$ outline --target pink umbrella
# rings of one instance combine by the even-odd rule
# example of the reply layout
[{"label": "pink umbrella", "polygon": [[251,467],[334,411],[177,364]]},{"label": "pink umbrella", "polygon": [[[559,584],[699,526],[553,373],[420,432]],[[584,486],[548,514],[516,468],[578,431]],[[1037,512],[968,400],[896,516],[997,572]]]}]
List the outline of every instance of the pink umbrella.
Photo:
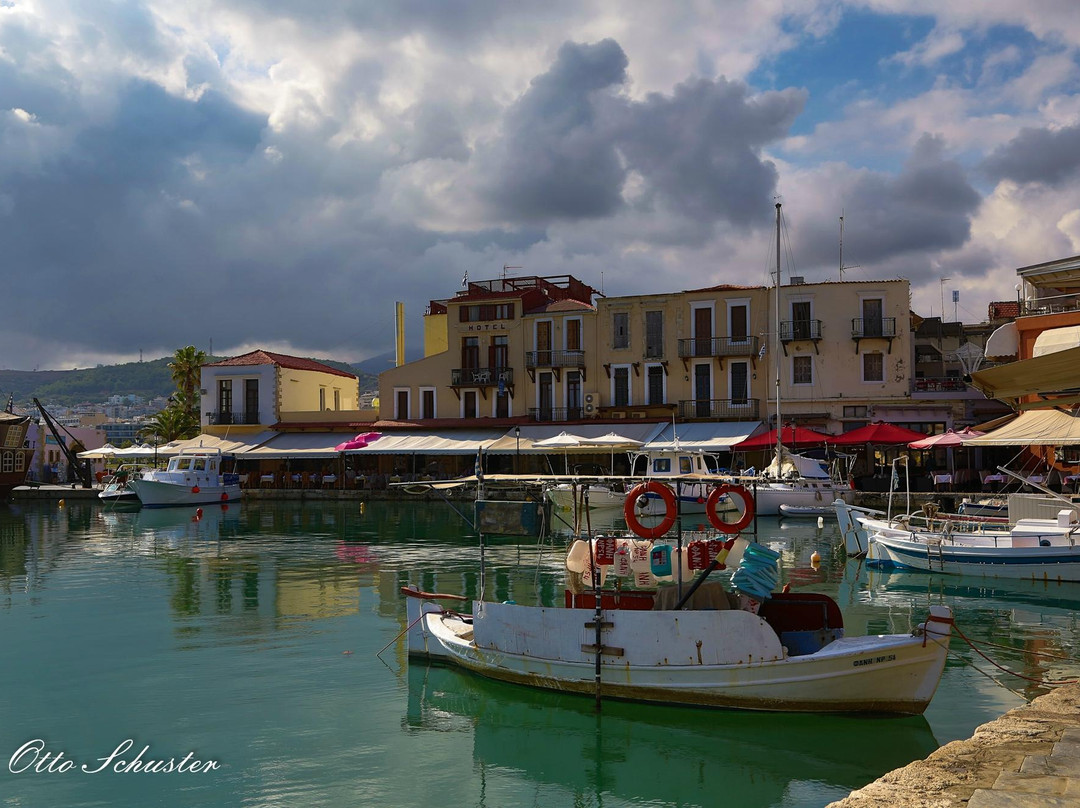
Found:
[{"label": "pink umbrella", "polygon": [[353,438],[334,447],[336,451],[341,452],[360,449],[364,448],[381,436],[381,433],[375,432],[368,432],[357,435]]},{"label": "pink umbrella", "polygon": [[950,448],[961,446],[969,439],[983,435],[983,432],[966,427],[958,431],[950,430],[940,434],[930,436],[908,443],[909,448],[917,449]]}]

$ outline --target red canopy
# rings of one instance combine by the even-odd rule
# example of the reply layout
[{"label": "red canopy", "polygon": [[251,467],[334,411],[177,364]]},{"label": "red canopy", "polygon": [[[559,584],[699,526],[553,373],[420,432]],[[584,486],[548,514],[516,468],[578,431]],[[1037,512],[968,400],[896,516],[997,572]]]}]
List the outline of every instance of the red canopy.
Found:
[{"label": "red canopy", "polygon": [[[818,448],[833,440],[832,436],[804,428],[789,425],[782,428],[782,444],[788,448]],[[731,447],[731,451],[751,451],[771,448],[776,446],[777,439],[776,430],[774,429],[768,432],[753,436]]]},{"label": "red canopy", "polygon": [[906,445],[912,442],[926,438],[925,434],[884,422],[875,422],[865,426],[842,434],[833,438],[830,442],[835,446],[859,446],[867,444],[880,445]]}]

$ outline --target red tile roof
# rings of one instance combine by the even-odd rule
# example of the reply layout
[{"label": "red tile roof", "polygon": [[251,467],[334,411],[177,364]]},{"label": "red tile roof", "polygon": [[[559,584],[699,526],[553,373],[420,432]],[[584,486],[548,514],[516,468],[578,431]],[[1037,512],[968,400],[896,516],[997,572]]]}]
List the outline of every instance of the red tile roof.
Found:
[{"label": "red tile roof", "polygon": [[311,359],[307,359],[260,350],[256,350],[239,356],[206,365],[206,367],[239,366],[253,366],[271,364],[290,369],[319,372],[342,376],[348,378],[359,378],[354,374],[349,373]]}]

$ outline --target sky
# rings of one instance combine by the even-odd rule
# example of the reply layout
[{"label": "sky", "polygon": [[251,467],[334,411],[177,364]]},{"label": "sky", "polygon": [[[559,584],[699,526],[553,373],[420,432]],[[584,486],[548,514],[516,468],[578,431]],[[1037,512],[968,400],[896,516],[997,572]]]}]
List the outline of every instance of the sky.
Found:
[{"label": "sky", "polygon": [[695,0],[554,0],[529,4],[492,0],[319,0],[0,0],[0,369],[68,369],[166,356],[188,344],[222,357],[258,349],[355,362],[393,350],[395,301],[404,302],[408,342],[419,346],[427,303],[454,296],[463,283],[509,275],[573,275],[609,295],[660,293],[724,284],[771,284],[776,201],[784,207],[783,273],[820,281],[843,279],[909,278],[914,312],[970,322],[984,321],[989,301],[1016,299],[1016,268],[1080,254],[1080,5],[1074,0]]}]

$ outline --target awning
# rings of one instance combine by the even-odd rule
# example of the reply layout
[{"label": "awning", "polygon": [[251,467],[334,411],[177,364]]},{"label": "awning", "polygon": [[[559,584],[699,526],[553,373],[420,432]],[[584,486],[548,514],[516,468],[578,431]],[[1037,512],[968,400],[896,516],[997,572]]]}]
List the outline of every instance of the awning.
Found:
[{"label": "awning", "polygon": [[226,437],[207,434],[202,434],[189,440],[177,442],[169,445],[167,453],[162,451],[166,447],[159,447],[159,453],[179,454],[185,451],[195,451],[200,450],[219,451],[223,454],[242,454],[266,442],[279,433],[269,430],[265,430],[260,432],[240,434]]},{"label": "awning", "polygon": [[565,451],[573,453],[596,453],[605,451],[605,446],[584,444],[577,447],[555,448],[533,447],[535,442],[552,438],[562,432],[566,432],[580,438],[599,438],[614,430],[620,435],[640,443],[647,443],[664,428],[667,424],[622,422],[618,424],[606,423],[595,423],[567,425],[563,424],[541,424],[521,426],[519,435],[512,429],[503,433],[501,437],[485,449],[485,453],[496,454],[532,453],[559,454]]},{"label": "awning", "polygon": [[1004,426],[979,437],[973,438],[965,442],[964,446],[1023,446],[1040,445],[1059,446],[1080,445],[1080,419],[1056,409],[1042,409],[1022,412],[1016,419]]},{"label": "awning", "polygon": [[984,353],[987,358],[992,360],[1013,359],[1018,355],[1019,345],[1018,329],[1015,322],[1008,322],[994,330],[987,339]]},{"label": "awning", "polygon": [[481,449],[485,450],[506,432],[502,429],[462,429],[437,432],[406,432],[390,433],[384,432],[379,438],[363,448],[348,451],[347,455],[404,455],[408,454],[425,455],[466,455],[475,454]]},{"label": "awning", "polygon": [[1080,347],[1080,326],[1069,326],[1045,330],[1036,337],[1032,352],[1033,358],[1073,348]]},{"label": "awning", "polygon": [[732,446],[745,440],[764,428],[762,421],[701,422],[678,424],[665,424],[663,430],[645,446],[643,450],[697,450],[713,452],[730,451]]},{"label": "awning", "polygon": [[1080,346],[1033,358],[1022,360],[975,372],[971,375],[972,385],[984,393],[987,397],[1010,401],[1026,395],[1072,392],[1080,391],[1080,373],[1076,372],[1080,364]]},{"label": "awning", "polygon": [[335,450],[335,446],[342,442],[343,435],[339,432],[304,432],[302,433],[276,433],[271,440],[244,453],[242,459],[248,460],[271,459],[328,459],[338,457],[340,453]]}]

